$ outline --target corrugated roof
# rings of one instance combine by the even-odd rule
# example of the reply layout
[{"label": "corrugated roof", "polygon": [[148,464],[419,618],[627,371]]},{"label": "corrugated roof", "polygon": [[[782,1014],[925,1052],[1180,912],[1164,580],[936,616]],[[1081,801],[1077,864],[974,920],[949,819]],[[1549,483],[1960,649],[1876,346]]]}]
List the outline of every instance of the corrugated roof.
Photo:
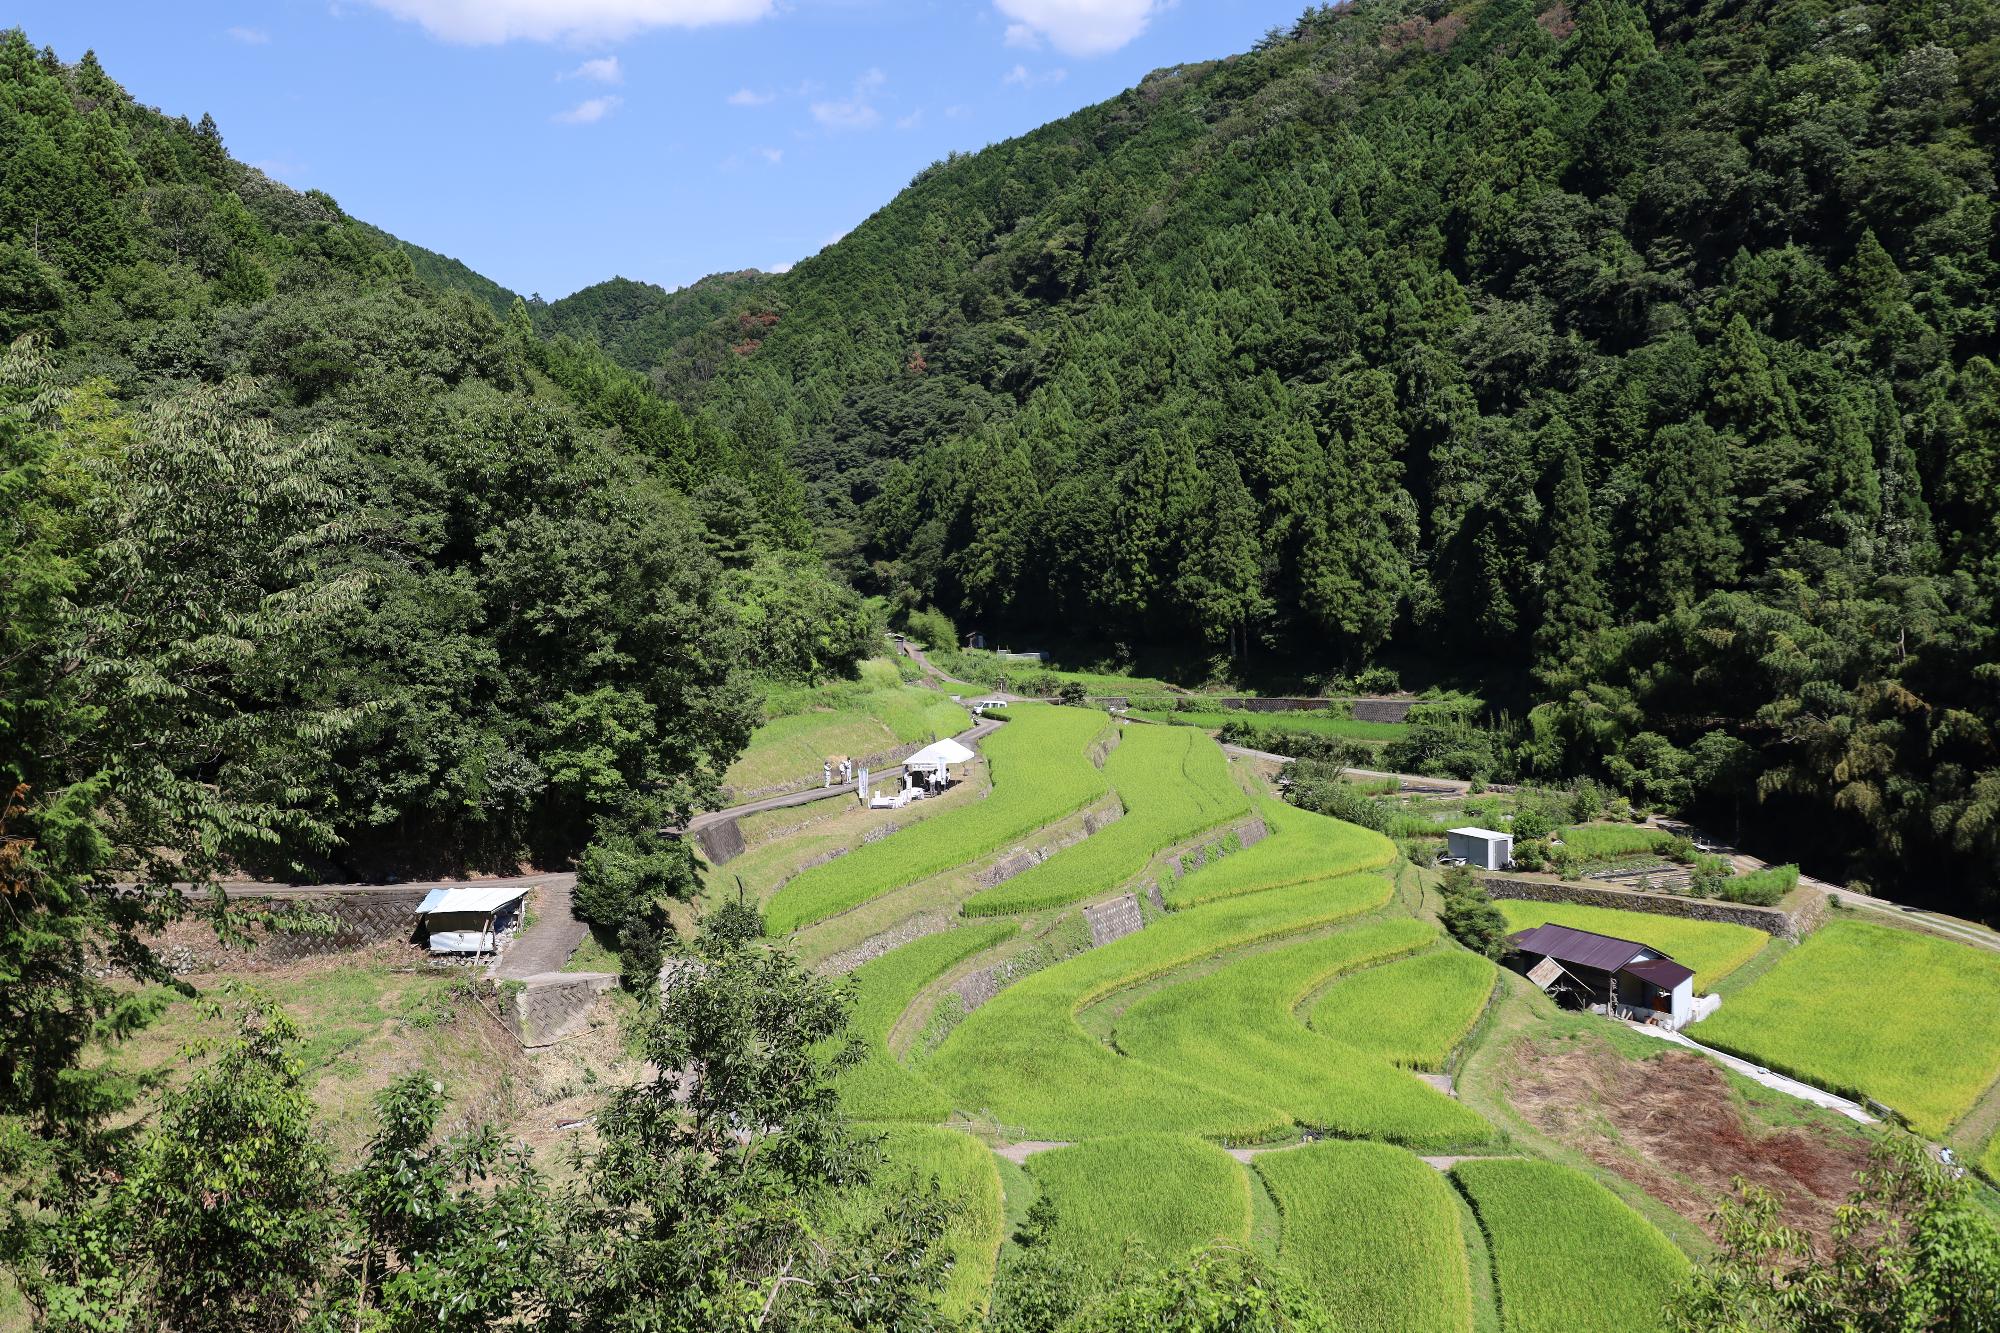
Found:
[{"label": "corrugated roof", "polygon": [[417,914],[422,915],[436,912],[481,913],[492,911],[525,895],[528,886],[518,884],[471,885],[432,889],[417,907]]},{"label": "corrugated roof", "polygon": [[1628,964],[1623,971],[1647,981],[1663,990],[1670,991],[1694,975],[1692,970],[1667,958],[1662,957]]},{"label": "corrugated roof", "polygon": [[1471,836],[1489,840],[1511,838],[1511,834],[1475,827],[1463,827],[1449,830],[1450,834]]},{"label": "corrugated roof", "polygon": [[1641,954],[1651,952],[1643,944],[1549,923],[1511,936],[1518,949],[1555,958],[1559,961],[1615,973]]}]

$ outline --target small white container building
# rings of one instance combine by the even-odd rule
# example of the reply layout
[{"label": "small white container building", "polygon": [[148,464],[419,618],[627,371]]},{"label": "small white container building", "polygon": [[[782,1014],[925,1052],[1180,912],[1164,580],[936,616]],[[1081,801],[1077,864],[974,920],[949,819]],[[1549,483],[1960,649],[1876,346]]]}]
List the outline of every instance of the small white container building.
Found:
[{"label": "small white container building", "polygon": [[477,885],[432,889],[416,910],[427,932],[429,952],[436,954],[471,953],[495,953],[508,933],[520,923],[526,886],[516,885]]},{"label": "small white container building", "polygon": [[1502,870],[1512,863],[1512,834],[1474,827],[1464,827],[1447,831],[1448,855],[1469,865],[1488,870]]}]

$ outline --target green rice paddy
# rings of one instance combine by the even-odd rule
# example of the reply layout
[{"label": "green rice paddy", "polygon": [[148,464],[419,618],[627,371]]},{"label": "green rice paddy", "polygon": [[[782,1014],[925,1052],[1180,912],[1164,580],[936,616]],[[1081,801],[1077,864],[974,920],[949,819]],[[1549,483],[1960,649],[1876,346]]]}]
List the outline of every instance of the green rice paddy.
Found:
[{"label": "green rice paddy", "polygon": [[1444,1176],[1407,1151],[1379,1144],[1322,1142],[1256,1156],[1255,1169],[1272,1193],[1281,1215],[1279,1258],[1317,1293],[1338,1328],[1355,1333],[1464,1333],[1473,1327],[1468,1257],[1458,1222],[1458,1206]]},{"label": "green rice paddy", "polygon": [[1075,1020],[1078,1010],[1107,994],[1212,955],[1350,917],[1382,906],[1392,896],[1389,883],[1377,876],[1352,876],[1336,880],[1308,882],[1176,913],[1141,931],[1027,977],[968,1015],[940,1047],[926,1071],[963,1112],[994,1120],[1018,1138],[1079,1139],[1128,1132],[1136,1127],[1217,1137],[1256,1138],[1282,1130],[1289,1118],[1274,1106],[1121,1056],[1085,1032]]},{"label": "green rice paddy", "polygon": [[1494,1131],[1481,1117],[1386,1060],[1307,1028],[1293,1012],[1316,987],[1345,972],[1432,945],[1439,936],[1431,925],[1401,917],[1248,954],[1204,976],[1159,990],[1134,1004],[1116,1023],[1115,1044],[1135,1059],[1192,1081],[1277,1108],[1286,1121],[1346,1137],[1365,1137],[1424,1147],[1442,1147],[1490,1141]]},{"label": "green rice paddy", "polygon": [[1063,905],[1111,892],[1142,870],[1154,855],[1176,843],[1248,813],[1250,801],[1231,776],[1223,753],[1208,737],[1189,730],[1129,727],[1105,763],[1104,777],[1118,793],[1126,809],[1123,817],[1029,870],[968,899],[963,909],[967,915],[1005,915]]},{"label": "green rice paddy", "polygon": [[1260,798],[1255,804],[1269,831],[1267,838],[1163,885],[1163,899],[1169,907],[1181,908],[1259,890],[1388,866],[1395,856],[1395,845],[1383,835],[1268,798]]},{"label": "green rice paddy", "polygon": [[1764,950],[1771,938],[1760,930],[1732,923],[1700,921],[1658,914],[1573,904],[1504,900],[1498,903],[1511,934],[1549,922],[1645,944],[1695,971],[1695,990],[1704,993]]},{"label": "green rice paddy", "polygon": [[1460,1162],[1451,1172],[1473,1205],[1492,1250],[1504,1329],[1509,1333],[1576,1333],[1580,1328],[1631,1331],[1660,1329],[1665,1301],[1690,1268],[1688,1259],[1651,1224],[1590,1177],[1555,1163],[1523,1158]]},{"label": "green rice paddy", "polygon": [[1131,1246],[1153,1261],[1170,1263],[1212,1240],[1247,1244],[1251,1222],[1250,1186],[1245,1168],[1225,1151],[1196,1137],[1145,1133],[1099,1139],[1029,1156],[1025,1168],[1056,1207],[1057,1221],[1048,1243],[1068,1252],[1087,1267],[1106,1273],[1116,1268]]},{"label": "green rice paddy", "polygon": [[1489,960],[1467,951],[1446,949],[1370,968],[1334,982],[1310,1010],[1311,1028],[1357,1049],[1404,1067],[1440,1071],[1478,1020],[1492,994],[1498,971]]},{"label": "green rice paddy", "polygon": [[773,896],[766,909],[767,932],[779,936],[844,911],[885,893],[979,858],[1083,808],[1106,793],[1105,775],[1089,760],[1086,751],[1106,725],[1104,715],[1088,710],[1034,705],[1013,710],[1013,719],[980,743],[991,770],[993,790],[984,800],[922,822],[796,876]]},{"label": "green rice paddy", "polygon": [[864,1060],[843,1072],[836,1083],[844,1113],[855,1120],[942,1122],[952,1110],[948,1098],[897,1060],[888,1048],[889,1032],[920,989],[958,963],[1016,932],[1012,922],[994,922],[972,925],[915,940],[856,970],[853,976],[855,992],[851,1031],[867,1045]]},{"label": "green rice paddy", "polygon": [[1831,1090],[1878,1099],[1906,1117],[1918,1131],[1936,1138],[1969,1109],[2000,1072],[2000,955],[1910,931],[1855,921],[1833,921],[1812,935],[1766,973],[1727,999],[1719,1013],[1689,1030],[1692,1037]]},{"label": "green rice paddy", "polygon": [[942,1308],[947,1315],[976,1317],[984,1312],[1003,1236],[1004,1219],[1001,1180],[993,1153],[978,1140],[957,1131],[922,1125],[862,1126],[862,1132],[881,1136],[885,1159],[863,1196],[863,1202],[879,1203],[892,1193],[936,1181],[943,1197],[959,1206],[943,1235],[953,1265],[943,1292]]}]

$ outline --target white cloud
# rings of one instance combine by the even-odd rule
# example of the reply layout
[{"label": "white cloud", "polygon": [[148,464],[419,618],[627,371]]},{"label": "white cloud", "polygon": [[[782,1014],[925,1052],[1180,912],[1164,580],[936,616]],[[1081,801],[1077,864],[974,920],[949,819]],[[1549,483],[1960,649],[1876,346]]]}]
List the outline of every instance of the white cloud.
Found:
[{"label": "white cloud", "polygon": [[606,95],[585,100],[567,111],[558,113],[551,118],[555,123],[570,125],[587,125],[600,121],[622,104],[622,98],[615,95]]},{"label": "white cloud", "polygon": [[1030,71],[1025,65],[1017,63],[1001,78],[1002,86],[1017,86],[1026,88],[1062,82],[1066,77],[1066,69],[1059,67],[1038,75]]},{"label": "white cloud", "polygon": [[759,156],[772,165],[780,164],[783,159],[783,150],[775,147],[761,147],[756,150]]},{"label": "white cloud", "polygon": [[652,27],[694,27],[753,21],[773,12],[774,0],[369,0],[373,4],[400,19],[416,22],[433,36],[448,41],[473,44],[496,43],[519,39],[535,41],[613,39]]},{"label": "white cloud", "polygon": [[897,119],[896,124],[898,129],[907,131],[917,128],[923,124],[925,117],[925,112],[921,107]]},{"label": "white cloud", "polygon": [[241,26],[233,26],[226,29],[226,35],[240,43],[248,45],[262,45],[270,43],[270,36],[267,31],[256,28]]},{"label": "white cloud", "polygon": [[995,7],[1007,18],[1015,21],[1007,30],[1006,42],[1010,46],[1022,45],[1022,37],[1042,36],[1064,54],[1079,57],[1102,55],[1121,48],[1142,33],[1153,16],[1173,0],[994,0]]},{"label": "white cloud", "polygon": [[1004,44],[1010,48],[1033,50],[1040,50],[1041,43],[1034,29],[1024,23],[1012,23],[1007,26],[1004,37]]},{"label": "white cloud", "polygon": [[582,79],[614,85],[622,84],[624,75],[619,59],[615,55],[602,58],[587,60],[574,69],[559,77],[563,79]]},{"label": "white cloud", "polygon": [[789,272],[794,266],[794,261],[786,261],[770,265],[765,271],[774,274],[783,274]]},{"label": "white cloud", "polygon": [[874,104],[874,97],[887,82],[887,76],[878,68],[871,68],[856,79],[851,96],[843,99],[813,102],[810,109],[813,116],[821,125],[834,130],[869,130],[881,122],[880,112]]},{"label": "white cloud", "polygon": [[746,86],[731,94],[726,100],[729,105],[737,107],[760,107],[769,104],[776,99],[774,93],[756,91]]}]

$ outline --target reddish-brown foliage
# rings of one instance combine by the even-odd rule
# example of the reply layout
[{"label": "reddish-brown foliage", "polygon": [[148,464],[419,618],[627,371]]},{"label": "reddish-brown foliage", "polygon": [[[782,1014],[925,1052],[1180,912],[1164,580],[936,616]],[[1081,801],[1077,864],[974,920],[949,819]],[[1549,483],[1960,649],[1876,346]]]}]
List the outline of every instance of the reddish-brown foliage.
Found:
[{"label": "reddish-brown foliage", "polygon": [[1537,23],[1542,29],[1558,41],[1566,40],[1574,30],[1575,22],[1573,15],[1564,0],[1558,0],[1555,4],[1538,14]]}]

